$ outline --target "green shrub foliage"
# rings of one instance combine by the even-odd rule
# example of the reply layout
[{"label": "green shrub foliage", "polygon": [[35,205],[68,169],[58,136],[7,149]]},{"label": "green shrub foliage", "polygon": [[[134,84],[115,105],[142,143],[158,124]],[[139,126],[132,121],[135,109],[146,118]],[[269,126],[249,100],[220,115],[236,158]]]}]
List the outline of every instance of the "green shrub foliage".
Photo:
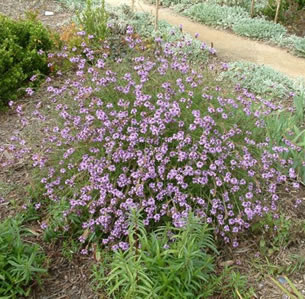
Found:
[{"label": "green shrub foliage", "polygon": [[33,17],[28,17],[27,19],[16,21],[0,14],[0,108],[7,104],[9,100],[15,100],[28,85],[29,80],[32,76],[40,73],[47,74],[49,70],[47,60],[47,51],[51,49],[53,44],[48,31],[44,26]]}]

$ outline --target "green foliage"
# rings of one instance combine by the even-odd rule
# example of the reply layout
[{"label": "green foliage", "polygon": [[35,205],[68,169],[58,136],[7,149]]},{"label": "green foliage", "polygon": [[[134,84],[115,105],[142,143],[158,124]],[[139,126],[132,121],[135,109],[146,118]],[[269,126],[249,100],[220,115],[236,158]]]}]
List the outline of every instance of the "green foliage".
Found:
[{"label": "green foliage", "polygon": [[259,248],[262,253],[269,256],[278,251],[281,250],[287,246],[290,239],[292,224],[291,220],[282,215],[278,219],[274,219],[271,215],[267,215],[263,220],[253,225],[252,231],[260,236]]},{"label": "green foliage", "polygon": [[209,283],[213,278],[214,267],[213,262],[213,258],[209,252],[217,252],[208,227],[193,216],[189,217],[186,227],[182,228],[177,228],[168,226],[164,226],[152,233],[148,234],[138,214],[133,213],[129,232],[129,248],[125,251],[116,251],[110,264],[105,267],[95,267],[94,272],[94,276],[101,285],[106,284],[108,295],[114,298],[205,298],[213,293],[213,283]]},{"label": "green foliage", "polygon": [[25,243],[22,239],[24,232],[20,229],[21,221],[16,219],[8,219],[1,223],[0,224],[0,298],[14,298],[22,296],[27,296],[30,292],[29,284],[34,280],[37,280],[41,274],[47,271],[41,267],[44,260],[44,257],[39,246]]},{"label": "green foliage", "polygon": [[82,12],[77,14],[77,18],[79,23],[82,25],[87,34],[92,35],[101,40],[103,40],[107,37],[108,33],[108,29],[107,25],[108,15],[105,9],[105,0],[102,0],[100,6],[97,6],[93,5],[92,0],[87,0],[86,2],[86,6]]},{"label": "green foliage", "polygon": [[[267,16],[268,17],[273,20],[275,16],[277,7],[277,1],[275,0],[268,0],[266,4],[266,5],[262,11],[263,15]],[[286,0],[282,0],[279,12],[279,20],[282,20],[284,16],[283,13],[284,11],[288,9],[289,5],[287,1]]]},{"label": "green foliage", "polygon": [[[34,75],[41,73],[48,74],[47,58],[46,51],[50,50],[53,44],[48,31],[45,27],[32,16],[31,16],[24,20],[20,20],[16,21],[0,14],[0,107],[7,104],[8,101],[16,99],[17,97],[28,83],[29,79]],[[43,54],[37,54],[40,50],[44,52]]]},{"label": "green foliage", "polygon": [[245,36],[252,38],[265,39],[277,38],[278,37],[286,34],[286,30],[284,26],[259,18],[256,18],[252,19],[248,19],[243,22],[235,23],[232,28],[234,32],[240,35]]},{"label": "green foliage", "polygon": [[62,228],[66,225],[68,225],[66,219],[62,217],[63,212],[68,209],[68,205],[64,197],[62,200],[55,203],[51,203],[48,207],[48,220],[47,218],[48,225],[44,232],[44,240],[47,241],[61,237],[64,233]]},{"label": "green foliage", "polygon": [[[220,292],[218,293],[221,293],[221,298],[236,298],[240,299],[241,298],[248,299],[253,298],[254,294],[254,292],[253,288],[249,288],[248,285],[247,277],[246,277],[242,275],[238,272],[226,267],[223,271],[219,281],[220,281],[219,286]],[[242,298],[241,296],[242,293]]]},{"label": "green foliage", "polygon": [[70,261],[71,261],[75,254],[79,253],[80,246],[79,243],[71,238],[70,240],[65,240],[63,241],[61,251],[63,256]]},{"label": "green foliage", "polygon": [[[287,15],[288,17],[291,13],[295,16],[292,16],[292,20],[297,16],[299,11],[303,9],[305,6],[305,0],[282,0],[281,3],[278,17],[281,22],[287,22]],[[277,1],[275,0],[268,0],[265,6],[262,10],[262,14],[268,17],[273,20],[275,16],[277,7]]]},{"label": "green foliage", "polygon": [[78,10],[83,9],[83,8],[85,4],[85,0],[56,0],[58,1],[64,5],[71,10]]}]

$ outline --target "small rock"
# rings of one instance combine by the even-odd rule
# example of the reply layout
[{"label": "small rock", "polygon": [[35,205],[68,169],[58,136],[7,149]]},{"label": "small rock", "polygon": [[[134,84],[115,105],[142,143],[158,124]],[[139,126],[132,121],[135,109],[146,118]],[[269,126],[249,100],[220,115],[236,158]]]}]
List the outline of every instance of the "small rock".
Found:
[{"label": "small rock", "polygon": [[262,290],[264,288],[265,284],[263,283],[259,283],[257,287],[259,289],[257,290]]},{"label": "small rock", "polygon": [[279,276],[277,280],[282,284],[286,284],[287,282],[287,280],[283,277],[280,276],[280,278]]},{"label": "small rock", "polygon": [[229,261],[222,262],[221,261],[220,266],[224,267],[228,266],[232,266],[234,263],[234,261],[232,260],[227,260]]},{"label": "small rock", "polygon": [[50,11],[45,11],[45,16],[53,16],[54,14],[54,12]]},{"label": "small rock", "polygon": [[283,296],[282,294],[282,299],[289,299],[290,297],[288,295],[284,294]]}]

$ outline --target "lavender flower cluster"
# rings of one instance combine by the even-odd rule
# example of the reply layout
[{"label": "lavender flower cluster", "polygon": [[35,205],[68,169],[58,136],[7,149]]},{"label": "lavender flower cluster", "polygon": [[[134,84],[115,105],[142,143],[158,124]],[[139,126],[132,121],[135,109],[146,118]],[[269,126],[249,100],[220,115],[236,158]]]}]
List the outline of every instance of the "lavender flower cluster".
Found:
[{"label": "lavender flower cluster", "polygon": [[[32,117],[44,123],[44,140],[39,150],[33,148],[24,150],[26,141],[14,138],[18,144],[10,146],[20,157],[25,153],[31,153],[34,166],[38,167],[45,176],[40,180],[45,189],[45,197],[56,202],[65,199],[69,204],[69,208],[63,212],[63,217],[69,219],[69,215],[78,215],[84,232],[78,241],[85,242],[89,232],[100,234],[102,243],[106,246],[126,248],[126,243],[120,242],[128,232],[128,216],[131,209],[141,210],[145,225],[153,226],[164,221],[170,221],[177,227],[183,226],[190,211],[212,225],[225,242],[232,242],[233,246],[238,246],[237,234],[249,228],[251,221],[268,213],[277,214],[277,186],[283,184],[298,188],[298,183],[290,183],[296,176],[291,165],[293,161],[281,159],[281,154],[290,148],[273,145],[270,149],[270,140],[264,137],[264,123],[261,116],[279,108],[270,102],[259,99],[244,89],[234,96],[226,97],[220,86],[211,87],[202,72],[188,63],[188,58],[183,52],[177,53],[177,44],[163,42],[161,38],[156,38],[156,47],[152,50],[146,51],[144,42],[128,26],[124,41],[130,49],[130,55],[112,61],[110,44],[106,40],[96,54],[84,41],[82,45],[82,54],[75,55],[65,49],[61,53],[53,54],[58,58],[70,61],[75,74],[60,87],[48,86],[49,102],[60,120],[54,126],[49,126],[48,115],[40,111],[40,102]],[[29,122],[24,116],[21,108],[17,107],[23,126]],[[282,174],[286,168],[288,175]]]}]

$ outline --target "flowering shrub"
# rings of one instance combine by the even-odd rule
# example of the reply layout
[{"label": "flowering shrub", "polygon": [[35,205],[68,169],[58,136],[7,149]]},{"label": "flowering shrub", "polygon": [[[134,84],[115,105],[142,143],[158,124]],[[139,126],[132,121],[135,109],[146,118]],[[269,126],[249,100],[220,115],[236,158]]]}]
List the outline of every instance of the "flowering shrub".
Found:
[{"label": "flowering shrub", "polygon": [[[46,123],[43,131],[45,138],[39,150],[24,147],[25,141],[14,137],[22,147],[11,146],[9,150],[15,150],[17,157],[27,153],[32,155],[33,165],[39,168],[45,197],[55,204],[59,201],[64,207],[62,228],[68,230],[70,226],[81,226],[80,243],[99,237],[104,245],[112,245],[128,234],[128,215],[131,209],[142,210],[143,221],[146,226],[153,227],[168,220],[176,227],[184,227],[189,211],[215,227],[215,232],[227,242],[233,241],[233,247],[238,245],[236,238],[237,234],[248,228],[253,220],[269,213],[276,214],[278,197],[277,186],[288,182],[281,169],[290,165],[291,161],[281,159],[281,153],[287,151],[287,146],[270,145],[270,139],[265,137],[264,122],[261,117],[277,109],[276,105],[260,99],[245,91],[237,96],[222,90],[216,83],[213,76],[209,82],[209,72],[193,68],[189,63],[184,51],[177,51],[176,43],[165,43],[158,37],[153,48],[149,51],[138,35],[134,34],[133,29],[129,26],[122,43],[131,49],[129,53],[113,62],[110,54],[110,44],[104,41],[100,57],[83,42],[83,54],[72,57],[64,52],[56,55],[70,61],[75,67],[75,79],[68,79],[62,87],[48,86],[57,124],[50,126],[49,111],[44,116],[38,107],[33,116]],[[21,120],[24,125],[29,121],[23,116],[21,107],[17,107],[17,112],[22,116]],[[288,175],[293,179],[296,175],[291,167]],[[47,201],[37,202],[37,208],[43,207]]]},{"label": "flowering shrub", "polygon": [[16,21],[0,14],[0,107],[7,104],[9,100],[13,100],[17,98],[21,88],[26,86],[26,82],[33,82],[39,73],[47,74],[49,70],[47,63],[47,56],[45,52],[51,49],[52,43],[47,29],[39,22],[32,18],[25,20]]}]

